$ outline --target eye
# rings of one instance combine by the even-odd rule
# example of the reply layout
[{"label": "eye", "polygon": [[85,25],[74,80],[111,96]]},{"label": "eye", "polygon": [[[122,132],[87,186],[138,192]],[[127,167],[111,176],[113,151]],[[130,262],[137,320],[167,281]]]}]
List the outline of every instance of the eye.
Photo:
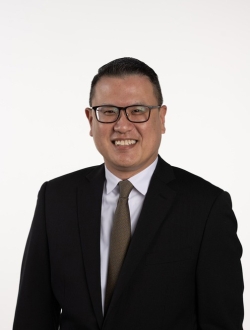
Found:
[{"label": "eye", "polygon": [[140,106],[136,107],[130,108],[130,111],[132,115],[136,115],[145,114],[143,113],[147,112],[147,108],[143,106]]},{"label": "eye", "polygon": [[118,109],[113,107],[102,107],[98,108],[99,113],[103,114],[101,115],[110,116],[114,116],[114,115],[116,116],[118,112]]},{"label": "eye", "polygon": [[132,112],[133,114],[145,112],[144,111],[143,109],[136,109],[132,110]]},{"label": "eye", "polygon": [[104,114],[107,115],[113,115],[117,113],[113,110],[105,110],[101,112]]}]

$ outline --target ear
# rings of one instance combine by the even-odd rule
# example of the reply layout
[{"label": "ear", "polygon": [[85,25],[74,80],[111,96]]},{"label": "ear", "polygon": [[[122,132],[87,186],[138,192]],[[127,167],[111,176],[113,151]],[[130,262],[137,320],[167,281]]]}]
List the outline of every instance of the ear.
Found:
[{"label": "ear", "polygon": [[162,105],[159,111],[159,113],[161,124],[161,133],[164,134],[166,130],[165,125],[165,118],[167,111],[167,107],[166,105]]},{"label": "ear", "polygon": [[86,108],[85,111],[85,113],[90,125],[90,133],[89,131],[90,136],[93,136],[92,130],[93,118],[93,110],[90,108]]}]

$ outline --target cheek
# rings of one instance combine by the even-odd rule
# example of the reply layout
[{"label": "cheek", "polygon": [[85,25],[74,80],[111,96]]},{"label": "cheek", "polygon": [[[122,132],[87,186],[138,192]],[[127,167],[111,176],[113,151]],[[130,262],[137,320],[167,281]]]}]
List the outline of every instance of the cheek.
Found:
[{"label": "cheek", "polygon": [[110,137],[110,133],[109,130],[105,127],[98,127],[95,125],[93,125],[91,131],[93,137],[95,142],[96,146],[99,146],[99,148],[106,145],[110,140],[109,135]]},{"label": "cheek", "polygon": [[153,123],[152,121],[152,125],[149,129],[149,127],[143,131],[143,143],[145,147],[150,152],[159,148],[160,143],[161,139],[162,129],[161,124],[157,121],[155,119]]}]

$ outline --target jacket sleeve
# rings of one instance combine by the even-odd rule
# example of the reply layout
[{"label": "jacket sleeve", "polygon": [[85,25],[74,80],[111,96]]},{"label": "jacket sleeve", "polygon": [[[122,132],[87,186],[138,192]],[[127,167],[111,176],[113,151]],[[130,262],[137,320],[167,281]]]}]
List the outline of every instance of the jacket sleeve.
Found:
[{"label": "jacket sleeve", "polygon": [[242,330],[243,314],[244,316],[243,305],[243,279],[240,259],[242,254],[242,248],[236,233],[237,229],[237,222],[234,214],[232,210],[232,205],[230,195],[226,192],[222,192],[218,197],[211,208],[202,240],[197,268],[196,280],[197,290],[197,302],[199,330],[213,330],[217,329],[234,330]]},{"label": "jacket sleeve", "polygon": [[46,183],[44,183],[39,191],[37,204],[33,220],[27,241],[22,264],[20,283],[17,303],[14,321],[13,330],[53,330],[58,329],[60,311],[60,307],[53,295],[50,278],[50,269],[49,250],[46,230],[45,201]]}]

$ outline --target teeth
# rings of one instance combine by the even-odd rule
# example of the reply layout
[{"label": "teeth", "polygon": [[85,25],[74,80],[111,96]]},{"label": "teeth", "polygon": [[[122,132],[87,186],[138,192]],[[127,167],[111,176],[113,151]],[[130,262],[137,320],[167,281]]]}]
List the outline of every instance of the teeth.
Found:
[{"label": "teeth", "polygon": [[115,145],[131,145],[136,143],[136,140],[116,140],[115,143]]}]

